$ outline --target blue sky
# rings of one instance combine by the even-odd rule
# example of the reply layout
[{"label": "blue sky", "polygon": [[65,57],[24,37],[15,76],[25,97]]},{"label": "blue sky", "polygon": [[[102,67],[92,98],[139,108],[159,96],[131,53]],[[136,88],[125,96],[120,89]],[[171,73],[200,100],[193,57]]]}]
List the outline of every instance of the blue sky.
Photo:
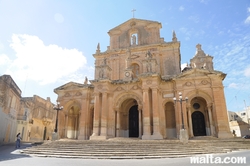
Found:
[{"label": "blue sky", "polygon": [[92,55],[96,50],[97,44],[100,43],[101,51],[105,51],[109,43],[108,31],[113,28],[132,18],[132,9],[136,9],[135,18],[157,21],[162,23],[161,36],[167,41],[171,41],[172,37],[172,30],[175,30],[178,39],[181,43],[181,64],[189,62],[194,55],[196,50],[195,45],[200,43],[205,53],[213,56],[214,68],[227,74],[227,76],[224,82],[227,105],[228,110],[233,111],[244,110],[244,99],[247,106],[250,106],[250,0],[222,0],[218,1],[214,0],[100,0],[76,0],[72,1],[66,0],[0,0],[0,75],[6,74],[10,74],[21,90],[23,97],[33,96],[35,94],[45,98],[50,97],[52,102],[56,101],[57,95],[52,91],[56,88],[70,81],[83,83],[85,75],[91,80],[94,75],[94,59]]}]

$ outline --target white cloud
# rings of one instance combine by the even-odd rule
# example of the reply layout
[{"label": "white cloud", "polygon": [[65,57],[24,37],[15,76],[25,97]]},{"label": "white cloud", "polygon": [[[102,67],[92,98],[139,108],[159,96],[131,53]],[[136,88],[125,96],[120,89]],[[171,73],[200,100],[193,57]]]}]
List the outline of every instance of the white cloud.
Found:
[{"label": "white cloud", "polygon": [[56,45],[47,45],[49,46],[44,45],[43,41],[36,36],[13,34],[12,39],[10,46],[16,53],[16,57],[8,69],[8,74],[12,75],[16,78],[23,81],[28,78],[41,84],[48,84],[56,82],[58,79],[62,79],[66,77],[74,75],[80,68],[86,65],[86,59],[81,52],[76,49],[72,49],[62,48]]},{"label": "white cloud", "polygon": [[200,0],[200,3],[207,4],[208,4],[208,1],[210,0]]},{"label": "white cloud", "polygon": [[247,10],[248,13],[250,13],[250,7],[248,7]]},{"label": "white cloud", "polygon": [[0,65],[2,66],[6,66],[10,64],[11,62],[11,61],[8,57],[7,55],[3,54],[1,55],[0,56]]},{"label": "white cloud", "polygon": [[181,63],[181,70],[182,70],[186,67],[187,67],[188,64],[187,63],[183,63],[182,65]]},{"label": "white cloud", "polygon": [[244,70],[244,74],[246,77],[250,77],[250,66]]},{"label": "white cloud", "polygon": [[3,50],[4,50],[4,46],[1,42],[0,40],[0,51]]},{"label": "white cloud", "polygon": [[232,83],[227,86],[230,88],[234,88],[236,89],[240,86],[235,83]]},{"label": "white cloud", "polygon": [[246,20],[243,22],[246,24],[250,24],[250,16],[248,16]]},{"label": "white cloud", "polygon": [[179,9],[181,11],[183,11],[185,8],[182,6],[180,6]]}]

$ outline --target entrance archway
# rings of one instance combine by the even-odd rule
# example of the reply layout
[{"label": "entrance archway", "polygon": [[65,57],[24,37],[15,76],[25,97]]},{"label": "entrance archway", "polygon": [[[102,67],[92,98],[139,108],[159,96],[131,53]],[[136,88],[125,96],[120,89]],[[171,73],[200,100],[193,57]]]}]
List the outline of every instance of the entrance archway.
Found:
[{"label": "entrance archway", "polygon": [[192,113],[192,120],[193,132],[194,136],[206,136],[205,118],[204,117],[203,113],[199,111],[196,111]]},{"label": "entrance archway", "polygon": [[79,122],[80,108],[76,105],[72,105],[74,106],[71,106],[68,112],[67,130],[67,138],[76,139],[78,138],[78,136]]},{"label": "entrance archway", "polygon": [[138,118],[139,120],[138,113],[138,105],[136,105],[132,106],[129,110],[129,137],[139,137],[139,123]]}]

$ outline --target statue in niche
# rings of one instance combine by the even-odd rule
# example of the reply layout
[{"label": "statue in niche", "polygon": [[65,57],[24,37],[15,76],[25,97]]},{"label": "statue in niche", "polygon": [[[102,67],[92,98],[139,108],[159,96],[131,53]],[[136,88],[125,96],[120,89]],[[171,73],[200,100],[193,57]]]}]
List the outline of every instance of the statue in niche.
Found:
[{"label": "statue in niche", "polygon": [[136,36],[134,35],[132,35],[132,45],[136,45]]},{"label": "statue in niche", "polygon": [[104,77],[104,73],[103,69],[100,69],[99,74],[99,78],[103,78]]},{"label": "statue in niche", "polygon": [[107,58],[104,58],[103,63],[105,66],[107,63]]},{"label": "statue in niche", "polygon": [[88,83],[88,79],[85,75],[85,79],[84,84],[86,85]]},{"label": "statue in niche", "polygon": [[151,59],[152,57],[152,55],[150,51],[149,50],[146,54],[146,58]]},{"label": "statue in niche", "polygon": [[146,67],[147,68],[147,72],[152,72],[152,66],[149,60]]}]

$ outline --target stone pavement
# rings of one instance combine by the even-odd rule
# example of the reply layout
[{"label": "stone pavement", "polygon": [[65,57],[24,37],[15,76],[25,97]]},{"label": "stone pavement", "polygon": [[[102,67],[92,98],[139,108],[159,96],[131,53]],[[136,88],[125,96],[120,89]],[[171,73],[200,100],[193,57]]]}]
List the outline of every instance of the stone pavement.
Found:
[{"label": "stone pavement", "polygon": [[6,160],[10,160],[20,158],[26,157],[30,157],[30,156],[20,153],[20,151],[27,148],[28,147],[32,147],[32,143],[21,143],[21,147],[17,149],[16,150],[15,143],[8,143],[10,144],[5,144],[0,146],[0,162]]}]

